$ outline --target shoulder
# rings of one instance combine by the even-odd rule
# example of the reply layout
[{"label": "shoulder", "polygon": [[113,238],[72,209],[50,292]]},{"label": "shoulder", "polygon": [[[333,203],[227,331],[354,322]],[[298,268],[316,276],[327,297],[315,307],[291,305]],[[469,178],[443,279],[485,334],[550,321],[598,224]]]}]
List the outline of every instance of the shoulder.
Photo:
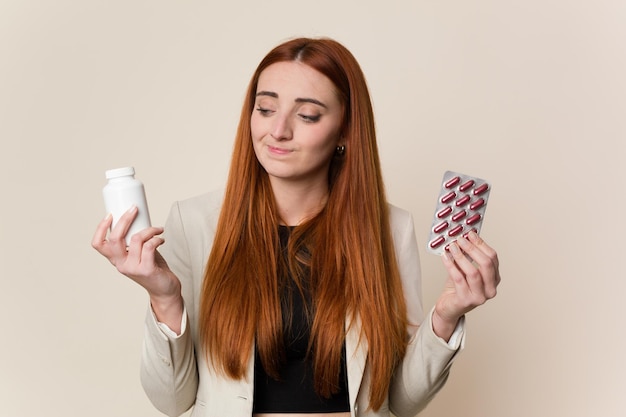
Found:
[{"label": "shoulder", "polygon": [[[163,236],[166,242],[160,249],[168,263],[177,262],[190,268],[197,266],[197,271],[201,271],[202,267],[206,262],[206,257],[210,252],[221,208],[223,192],[219,191],[214,191],[174,202],[171,207],[169,215],[165,225]],[[182,266],[176,272],[184,276]]]},{"label": "shoulder", "polygon": [[174,202],[172,205],[166,226],[175,230],[182,229],[185,234],[193,234],[201,231],[205,232],[215,230],[221,209],[224,194],[223,190],[217,190]]},{"label": "shoulder", "polygon": [[174,202],[174,205],[180,213],[182,218],[203,218],[208,220],[213,219],[217,220],[221,209],[224,195],[224,191],[220,189]]},{"label": "shoulder", "polygon": [[186,210],[193,211],[204,211],[219,210],[222,204],[224,195],[224,189],[218,189],[178,201],[175,204]]},{"label": "shoulder", "polygon": [[413,234],[414,232],[413,218],[410,212],[402,208],[396,206],[392,204],[388,204],[390,226],[394,241],[398,242],[398,239],[402,240],[406,238],[407,234]]},{"label": "shoulder", "polygon": [[390,218],[392,225],[396,222],[404,222],[409,220],[413,217],[410,212],[404,209],[390,203],[387,204]]},{"label": "shoulder", "polygon": [[387,207],[389,207],[390,228],[397,255],[400,262],[405,262],[409,259],[417,259],[418,255],[418,247],[416,239],[414,223],[412,214],[408,211],[390,204]]}]

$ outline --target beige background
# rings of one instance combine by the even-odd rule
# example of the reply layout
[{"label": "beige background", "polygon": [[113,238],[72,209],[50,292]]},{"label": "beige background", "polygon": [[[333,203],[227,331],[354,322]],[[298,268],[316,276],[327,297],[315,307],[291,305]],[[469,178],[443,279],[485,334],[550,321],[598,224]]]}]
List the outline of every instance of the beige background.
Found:
[{"label": "beige background", "polygon": [[[163,224],[171,202],[223,185],[244,89],[257,62],[274,44],[296,35],[328,35],[352,49],[368,77],[376,111],[383,164],[391,201],[410,210],[415,217],[419,242],[424,246],[441,177],[447,168],[491,180],[494,185],[482,235],[499,250],[504,280],[497,299],[469,315],[467,348],[453,370],[450,382],[422,416],[569,416],[623,416],[626,408],[622,375],[626,369],[623,309],[626,290],[624,268],[624,170],[626,122],[626,4],[623,0],[327,1],[300,2],[271,0],[256,2],[164,1],[0,0],[0,319],[0,416],[157,416],[139,385],[138,368],[146,297],[142,289],[117,274],[89,245],[95,225],[105,215],[101,197],[105,169],[133,164],[147,188],[153,223]],[[422,250],[425,306],[430,307],[442,287],[443,269],[438,258]]]}]

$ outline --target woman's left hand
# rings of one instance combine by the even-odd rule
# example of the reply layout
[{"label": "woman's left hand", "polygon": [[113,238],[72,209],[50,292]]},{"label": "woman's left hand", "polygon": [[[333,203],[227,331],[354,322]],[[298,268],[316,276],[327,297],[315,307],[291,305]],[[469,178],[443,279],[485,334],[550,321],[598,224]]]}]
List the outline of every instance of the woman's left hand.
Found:
[{"label": "woman's left hand", "polygon": [[448,273],[448,277],[443,291],[436,303],[433,315],[433,327],[436,334],[446,340],[450,338],[460,318],[466,313],[483,304],[488,300],[496,296],[497,287],[501,280],[499,269],[499,263],[496,251],[474,232],[470,232],[467,238],[460,238],[449,246],[449,251],[442,255],[444,265]]}]

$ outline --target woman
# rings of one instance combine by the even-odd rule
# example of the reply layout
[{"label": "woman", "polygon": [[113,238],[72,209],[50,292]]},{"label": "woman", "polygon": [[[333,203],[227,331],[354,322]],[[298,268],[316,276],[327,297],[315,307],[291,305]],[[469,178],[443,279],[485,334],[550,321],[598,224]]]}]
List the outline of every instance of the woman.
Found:
[{"label": "woman", "polygon": [[340,44],[330,39],[295,39],[278,46],[264,58],[251,79],[240,120],[225,193],[211,193],[174,204],[165,228],[152,227],[134,235],[127,249],[123,238],[136,214],[136,207],[128,211],[106,237],[112,221],[109,215],[99,224],[92,245],[121,271],[144,287],[150,296],[141,373],[143,386],[154,405],[169,416],[179,415],[193,406],[193,416],[389,416],[413,416],[425,406],[446,381],[452,361],[462,344],[464,314],[494,296],[500,279],[496,252],[474,233],[458,241],[442,259],[449,275],[444,291],[424,321],[422,314],[419,263],[411,215],[386,202],[375,136],[373,112],[365,79],[355,58]]}]

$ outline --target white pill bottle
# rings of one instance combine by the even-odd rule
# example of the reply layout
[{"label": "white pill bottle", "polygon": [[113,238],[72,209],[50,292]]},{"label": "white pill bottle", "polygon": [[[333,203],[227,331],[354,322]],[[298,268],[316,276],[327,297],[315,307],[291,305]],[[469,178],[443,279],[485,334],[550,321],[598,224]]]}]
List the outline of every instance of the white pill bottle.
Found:
[{"label": "white pill bottle", "polygon": [[126,243],[130,245],[130,239],[132,235],[146,228],[151,226],[149,212],[143,183],[135,178],[135,171],[133,167],[124,167],[122,168],[112,169],[105,172],[107,183],[103,189],[103,193],[105,208],[108,213],[112,214],[113,220],[111,228],[115,226],[121,216],[130,209],[133,205],[139,209],[136,217],[126,235]]}]

